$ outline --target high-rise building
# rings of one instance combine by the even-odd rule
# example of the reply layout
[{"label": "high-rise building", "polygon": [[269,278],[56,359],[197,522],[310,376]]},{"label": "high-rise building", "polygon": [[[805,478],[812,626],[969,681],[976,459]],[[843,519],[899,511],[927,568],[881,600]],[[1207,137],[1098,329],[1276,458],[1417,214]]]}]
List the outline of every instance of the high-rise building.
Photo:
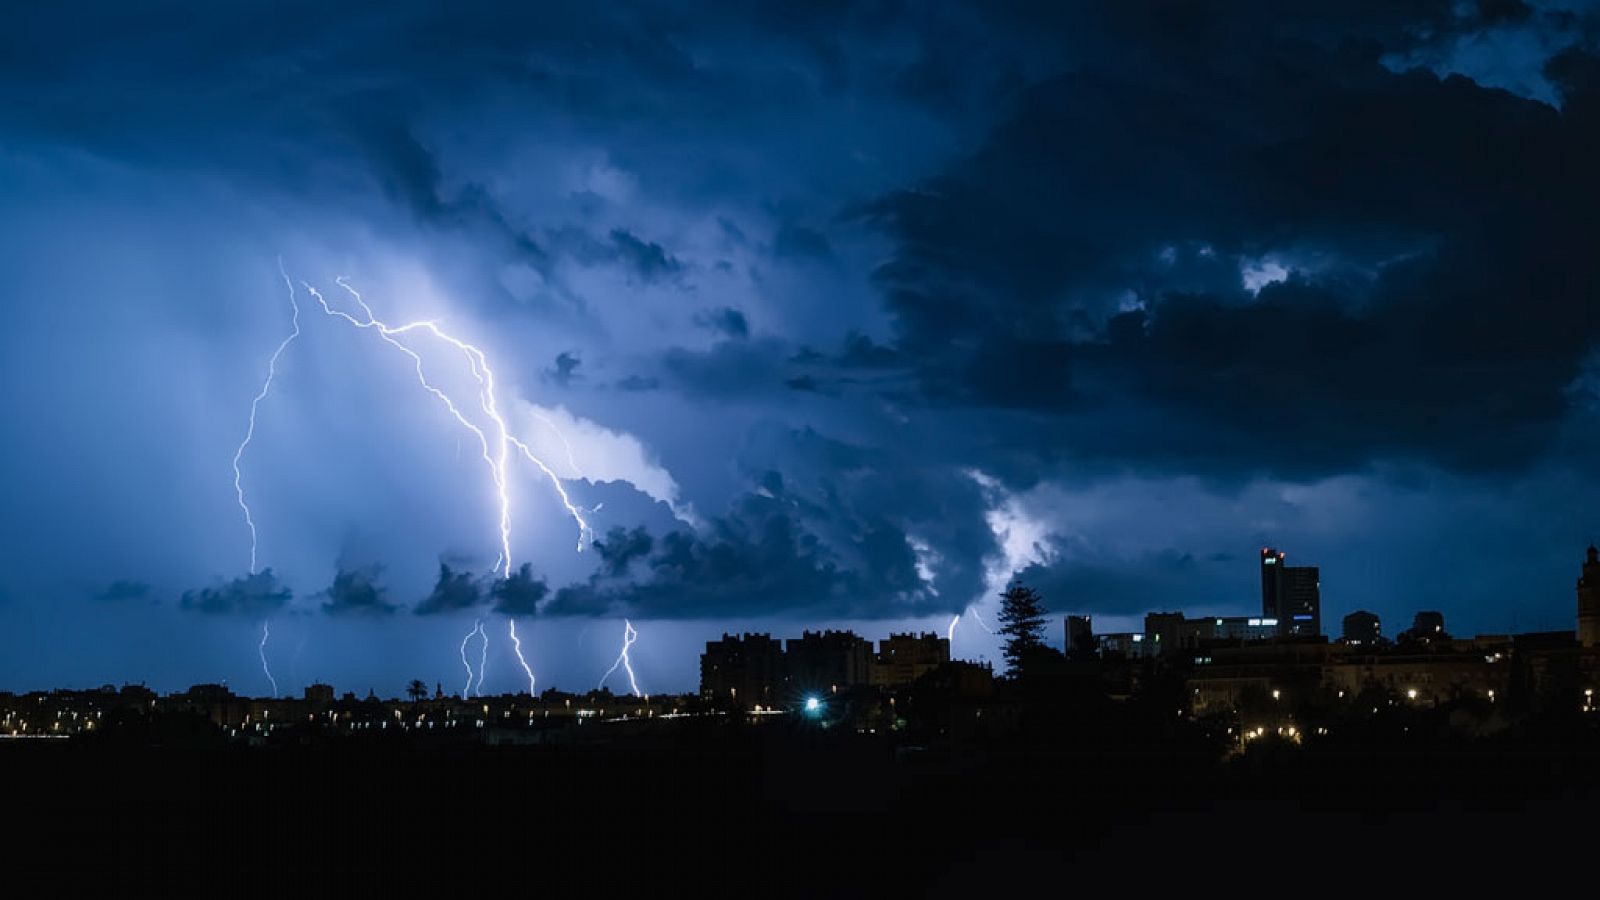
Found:
[{"label": "high-rise building", "polygon": [[1091,657],[1096,653],[1097,646],[1093,630],[1091,617],[1070,615],[1066,619],[1066,650],[1069,656],[1080,657]]},{"label": "high-rise building", "polygon": [[1378,644],[1381,639],[1381,620],[1376,614],[1363,610],[1358,610],[1345,616],[1342,621],[1342,636],[1345,643],[1350,645],[1369,646]]},{"label": "high-rise building", "polygon": [[1578,637],[1581,647],[1588,648],[1600,646],[1600,551],[1592,543],[1588,548],[1586,557],[1576,588],[1578,607]]},{"label": "high-rise building", "polygon": [[1320,612],[1320,571],[1318,567],[1293,567],[1284,565],[1286,553],[1269,547],[1261,549],[1262,617],[1277,619],[1280,635],[1318,635],[1322,634]]}]

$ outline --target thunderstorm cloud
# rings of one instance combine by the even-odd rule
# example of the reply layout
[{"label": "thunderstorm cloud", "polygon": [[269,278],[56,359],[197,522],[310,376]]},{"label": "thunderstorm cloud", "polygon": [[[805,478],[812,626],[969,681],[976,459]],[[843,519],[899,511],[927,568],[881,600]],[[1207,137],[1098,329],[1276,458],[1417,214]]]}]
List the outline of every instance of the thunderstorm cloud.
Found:
[{"label": "thunderstorm cloud", "polygon": [[[0,541],[13,558],[0,599],[0,683],[106,677],[47,657],[45,634],[132,654],[164,684],[247,677],[257,649],[240,618],[275,619],[272,640],[329,679],[456,678],[460,637],[481,615],[540,617],[526,648],[561,685],[591,680],[616,654],[594,617],[632,617],[643,678],[692,687],[698,642],[727,628],[939,629],[1019,576],[1041,589],[1051,610],[1130,618],[1156,608],[1248,612],[1255,601],[1251,549],[1269,543],[1322,568],[1327,621],[1358,607],[1404,622],[1416,608],[1451,608],[1453,631],[1570,627],[1571,581],[1600,504],[1600,254],[1600,16],[1564,0],[1370,2],[852,3],[786,8],[628,2],[561,8],[402,0],[378,10],[294,1],[272,8],[30,4],[11,10],[0,36],[0,293],[11,324],[0,336],[0,415],[13,424],[0,456],[8,490]],[[401,336],[418,360],[319,308],[305,285],[361,321],[343,278],[388,322],[429,321],[481,349],[489,366],[421,331]],[[230,468],[272,353],[294,326],[279,257],[295,291],[301,334],[280,359],[239,471],[266,569],[244,578],[251,544]],[[511,450],[502,484],[486,388],[492,377],[495,411],[539,464]],[[993,659],[995,639],[958,625],[956,655]],[[418,383],[425,375],[488,440]],[[352,533],[363,565],[344,565]]]}]

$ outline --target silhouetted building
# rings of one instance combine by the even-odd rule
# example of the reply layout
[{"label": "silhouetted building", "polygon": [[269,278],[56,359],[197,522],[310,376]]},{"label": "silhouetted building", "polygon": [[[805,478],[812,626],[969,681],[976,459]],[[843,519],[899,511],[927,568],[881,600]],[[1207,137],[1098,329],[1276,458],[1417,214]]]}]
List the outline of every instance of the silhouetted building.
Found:
[{"label": "silhouetted building", "polygon": [[223,684],[200,684],[192,686],[185,692],[177,697],[182,708],[205,715],[220,727],[235,727],[243,723],[250,715],[251,705],[249,700],[236,695]]},{"label": "silhouetted building", "polygon": [[1147,652],[1145,635],[1141,632],[1125,632],[1121,633],[1106,633],[1095,636],[1098,652],[1104,658],[1140,659],[1153,654]]},{"label": "silhouetted building", "polygon": [[729,700],[745,706],[771,705],[780,701],[785,670],[785,661],[781,642],[765,634],[745,634],[742,638],[725,634],[721,640],[707,642],[705,651],[701,656],[701,696],[709,700]]},{"label": "silhouetted building", "polygon": [[1177,652],[1184,644],[1186,618],[1182,612],[1153,612],[1146,614],[1144,622],[1145,640],[1149,642],[1149,646],[1145,648],[1147,655],[1156,656]]},{"label": "silhouetted building", "polygon": [[1401,634],[1400,638],[1407,642],[1427,642],[1450,639],[1450,635],[1445,630],[1445,623],[1443,614],[1436,611],[1420,611],[1415,614],[1411,629]]},{"label": "silhouetted building", "polygon": [[1278,620],[1279,633],[1286,635],[1321,635],[1320,600],[1320,573],[1318,567],[1294,567],[1284,565],[1286,554],[1273,548],[1262,548],[1261,553],[1262,617]]},{"label": "silhouetted building", "polygon": [[1092,626],[1092,619],[1088,616],[1075,616],[1069,615],[1066,619],[1066,648],[1069,655],[1082,656],[1089,656],[1094,654],[1097,648]]},{"label": "silhouetted building", "polygon": [[803,632],[801,639],[787,639],[785,646],[786,668],[791,688],[798,691],[836,691],[871,683],[872,648],[870,643],[852,632],[827,630],[823,632]]},{"label": "silhouetted building", "polygon": [[224,702],[236,699],[236,695],[224,685],[211,683],[192,685],[183,695],[186,700],[197,703]]},{"label": "silhouetted building", "polygon": [[1342,637],[1346,644],[1368,646],[1378,644],[1381,640],[1381,621],[1377,615],[1364,610],[1358,610],[1345,616],[1342,621]]},{"label": "silhouetted building", "polygon": [[333,703],[335,695],[334,688],[329,684],[316,683],[306,687],[303,693],[304,699],[307,703],[317,706],[327,706]]},{"label": "silhouetted building", "polygon": [[1592,543],[1588,548],[1581,575],[1576,586],[1578,611],[1577,633],[1580,646],[1584,648],[1600,647],[1600,551]]},{"label": "silhouetted building", "polygon": [[918,634],[891,634],[888,639],[879,642],[879,649],[871,670],[871,684],[885,687],[901,687],[910,685],[929,672],[950,661],[950,640],[933,633]]}]

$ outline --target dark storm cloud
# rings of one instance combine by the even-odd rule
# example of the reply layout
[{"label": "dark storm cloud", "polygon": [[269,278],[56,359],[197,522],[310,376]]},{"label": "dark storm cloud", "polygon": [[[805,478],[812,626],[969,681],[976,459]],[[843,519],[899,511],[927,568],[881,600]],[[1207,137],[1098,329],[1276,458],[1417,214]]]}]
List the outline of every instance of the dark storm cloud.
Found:
[{"label": "dark storm cloud", "polygon": [[637,527],[630,530],[616,528],[609,532],[603,540],[596,540],[593,545],[602,562],[601,572],[604,577],[615,578],[626,577],[634,560],[646,558],[654,548],[654,539],[644,527]]},{"label": "dark storm cloud", "polygon": [[773,253],[780,259],[825,259],[833,255],[832,246],[823,232],[794,222],[785,221],[780,227],[774,239]]},{"label": "dark storm cloud", "polygon": [[378,565],[362,568],[338,571],[330,587],[325,592],[326,600],[321,607],[326,614],[337,616],[389,616],[398,610],[398,605],[387,601],[387,589],[377,582],[382,570]]},{"label": "dark storm cloud", "polygon": [[640,284],[654,284],[674,280],[685,272],[685,265],[657,242],[645,240],[626,228],[614,228],[603,236],[593,234],[582,228],[570,226],[552,230],[548,237],[552,248],[568,256],[585,267],[615,265],[620,267],[630,281]]},{"label": "dark storm cloud", "polygon": [[[653,550],[640,558],[636,581],[620,581],[600,575],[586,584],[560,589],[546,612],[553,615],[603,615],[621,612],[651,618],[688,618],[804,612],[835,615],[884,615],[892,604],[900,615],[917,615],[943,608],[927,592],[916,572],[914,555],[903,533],[882,522],[857,535],[850,548],[857,562],[845,561],[776,500],[748,496],[732,515],[715,520],[703,535],[674,530],[653,541]],[[638,543],[613,534],[611,552],[631,552]],[[622,563],[611,555],[602,571],[614,571]]]},{"label": "dark storm cloud", "polygon": [[538,614],[540,604],[550,592],[544,579],[533,576],[531,564],[525,563],[509,577],[494,582],[489,592],[493,602],[493,611],[506,616],[532,616]]},{"label": "dark storm cloud", "polygon": [[619,259],[642,281],[655,282],[675,275],[683,270],[682,263],[670,255],[659,244],[642,240],[625,229],[611,230],[610,238]]},{"label": "dark storm cloud", "polygon": [[[658,618],[696,618],[735,615],[764,615],[802,612],[832,615],[884,615],[892,605],[899,615],[917,615],[945,608],[927,591],[916,571],[914,554],[903,533],[884,522],[874,523],[841,546],[849,548],[851,560],[810,532],[791,509],[771,498],[749,496],[729,516],[716,519],[702,534],[674,530],[654,540],[645,535],[616,532],[595,545],[605,561],[599,574],[588,583],[559,589],[546,612],[552,615],[602,615],[619,613]],[[615,577],[626,571],[634,580]]]},{"label": "dark storm cloud", "polygon": [[793,349],[785,342],[777,339],[722,340],[706,351],[693,351],[675,347],[664,353],[661,362],[665,375],[682,391],[708,399],[768,398],[792,376],[786,361]]},{"label": "dark storm cloud", "polygon": [[100,602],[115,603],[149,600],[151,593],[151,586],[143,582],[123,579],[115,580],[95,596]]},{"label": "dark storm cloud", "polygon": [[776,433],[756,439],[750,451],[754,458],[775,459],[794,479],[771,469],[753,478],[753,490],[697,531],[615,529],[594,544],[602,563],[589,582],[560,589],[544,611],[551,616],[621,614],[667,618],[712,618],[731,615],[820,615],[840,617],[909,617],[960,611],[982,588],[985,562],[998,550],[982,514],[986,502],[980,487],[968,478],[944,478],[901,457],[832,440],[812,431]]},{"label": "dark storm cloud", "polygon": [[558,385],[565,387],[581,377],[577,371],[581,364],[581,359],[569,351],[562,351],[557,355],[553,367],[545,371],[546,379]]},{"label": "dark storm cloud", "polygon": [[194,612],[217,615],[266,616],[283,609],[292,597],[292,591],[278,581],[270,567],[251,575],[243,576],[219,585],[185,592],[180,599],[180,608]]},{"label": "dark storm cloud", "polygon": [[483,599],[483,592],[479,584],[470,573],[454,571],[447,563],[441,563],[437,580],[430,594],[415,606],[414,611],[417,615],[430,615],[457,611],[476,607]]},{"label": "dark storm cloud", "polygon": [[[531,219],[503,194],[520,186],[477,154],[535,134],[541,144],[602,146],[643,168],[658,159],[665,175],[680,166],[686,196],[741,190],[751,172],[700,172],[706,149],[747,144],[767,132],[789,133],[792,117],[846,91],[887,92],[879,68],[893,63],[898,51],[856,60],[857,52],[890,32],[910,47],[935,38],[912,20],[841,10],[826,23],[714,5],[673,8],[647,2],[562,10],[514,8],[478,1],[444,11],[424,2],[401,2],[375,12],[295,2],[264,11],[227,7],[159,9],[133,16],[109,3],[14,10],[0,39],[0,129],[10,138],[83,149],[152,168],[214,173],[257,189],[344,204],[375,191],[422,223],[464,234],[486,258],[529,264],[558,294],[566,289]],[[608,221],[589,241],[641,283],[674,279],[687,268],[658,238],[644,234],[636,223]],[[826,237],[798,232],[782,248],[817,251]],[[614,200],[569,184],[571,196],[587,195],[591,214]]]},{"label": "dark storm cloud", "polygon": [[353,126],[353,138],[370,163],[370,169],[386,193],[423,221],[438,226],[468,230],[486,239],[480,242],[498,246],[547,275],[550,271],[546,254],[531,236],[510,222],[505,212],[480,185],[466,184],[453,194],[447,192],[435,157],[403,122],[368,115],[353,109],[352,114],[344,120]]},{"label": "dark storm cloud", "polygon": [[729,306],[719,309],[700,312],[696,317],[696,323],[719,333],[729,338],[740,339],[748,337],[750,332],[748,321],[742,312]]},{"label": "dark storm cloud", "polygon": [[[886,195],[864,212],[899,240],[899,252],[877,274],[897,327],[896,348],[916,366],[925,404],[1027,412],[1041,464],[1059,452],[1182,471],[1311,475],[1359,469],[1375,458],[1410,457],[1468,471],[1522,467],[1546,448],[1568,412],[1563,396],[1600,333],[1591,301],[1600,284],[1590,213],[1600,201],[1600,125],[1585,78],[1563,79],[1563,109],[1424,72],[1393,73],[1379,62],[1379,47],[1339,42],[1340,28],[1315,13],[1257,18],[1182,4],[1129,4],[1150,14],[1112,14],[1114,32],[1142,47],[1174,47],[1173,54],[1091,64],[1035,85],[977,153],[920,187]],[[1267,260],[1285,269],[1288,281],[1251,292],[1240,272]],[[1551,71],[1581,70],[1589,56],[1569,52]],[[1273,33],[1299,35],[1275,46]]]},{"label": "dark storm cloud", "polygon": [[869,336],[856,332],[851,332],[845,338],[843,350],[838,358],[839,364],[847,368],[859,368],[878,369],[899,367],[907,364],[906,359],[892,348],[877,343]]},{"label": "dark storm cloud", "polygon": [[1228,594],[1229,569],[1238,565],[1209,559],[1201,560],[1186,552],[1168,549],[1125,559],[1058,560],[1050,563],[1035,563],[1014,574],[1013,580],[1038,590],[1050,610],[1057,614],[1137,615],[1150,611],[1186,609],[1195,616],[1215,612],[1232,614],[1260,600],[1256,596]]}]

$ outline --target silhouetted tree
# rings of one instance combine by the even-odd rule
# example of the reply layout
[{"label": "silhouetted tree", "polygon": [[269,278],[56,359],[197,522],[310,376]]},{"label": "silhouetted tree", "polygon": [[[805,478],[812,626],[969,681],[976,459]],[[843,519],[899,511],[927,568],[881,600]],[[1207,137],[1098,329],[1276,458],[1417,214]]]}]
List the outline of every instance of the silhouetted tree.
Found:
[{"label": "silhouetted tree", "polygon": [[1042,598],[1035,589],[1014,583],[1000,595],[1002,602],[998,617],[1001,624],[999,631],[1004,637],[1003,654],[1012,675],[1022,675],[1030,657],[1034,657],[1045,647],[1043,637],[1046,621]]},{"label": "silhouetted tree", "polygon": [[427,696],[426,684],[421,679],[414,679],[409,684],[407,688],[407,694],[413,702],[419,702]]}]

